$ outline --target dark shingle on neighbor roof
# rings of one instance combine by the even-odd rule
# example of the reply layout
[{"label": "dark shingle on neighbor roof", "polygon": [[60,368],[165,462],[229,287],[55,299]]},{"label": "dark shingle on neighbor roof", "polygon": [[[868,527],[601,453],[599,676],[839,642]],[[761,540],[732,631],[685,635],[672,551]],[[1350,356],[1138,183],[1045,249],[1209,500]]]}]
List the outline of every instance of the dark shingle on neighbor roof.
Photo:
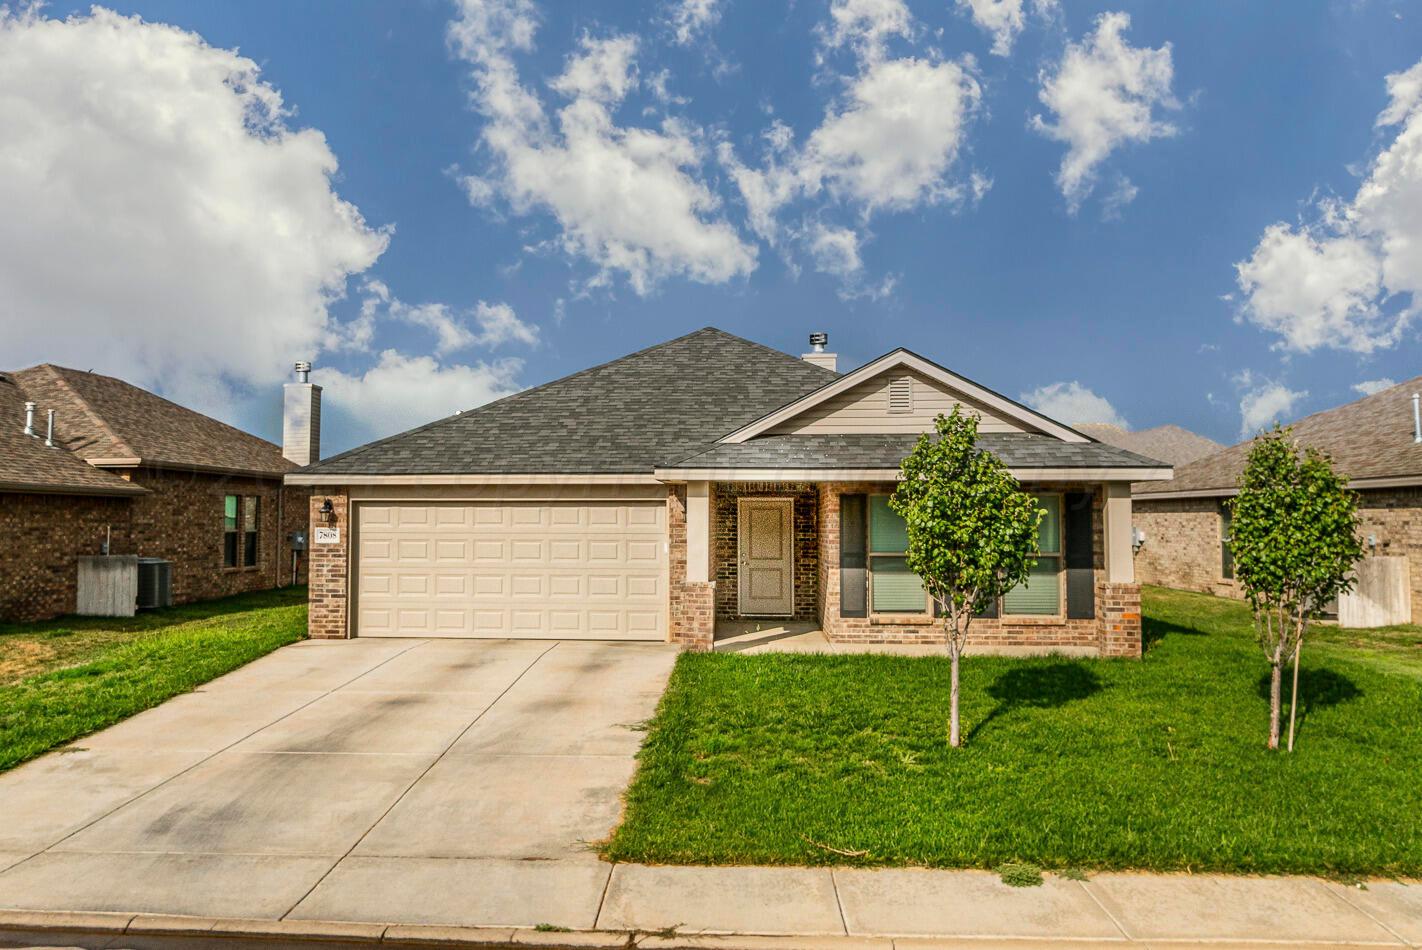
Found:
[{"label": "dark shingle on neighbor roof", "polygon": [[[738,468],[871,469],[896,468],[916,443],[918,436],[898,434],[823,434],[805,435],[763,436],[742,443],[717,445],[707,451],[662,468],[677,469]],[[1070,443],[1036,433],[986,433],[979,435],[979,445],[994,454],[1011,468],[1161,468],[1164,463],[1098,442]]]},{"label": "dark shingle on neighbor roof", "polygon": [[302,470],[304,474],[335,475],[488,474],[594,474],[649,473],[656,467],[704,451],[722,436],[836,379],[836,374],[784,353],[710,327],[484,406],[323,460]]},{"label": "dark shingle on neighbor roof", "polygon": [[43,363],[9,375],[42,410],[55,408],[57,441],[76,456],[87,461],[121,458],[138,458],[150,465],[279,476],[297,467],[284,458],[279,446],[117,378]]},{"label": "dark shingle on neighbor roof", "polygon": [[[43,438],[25,435],[23,429],[26,393],[10,378],[0,373],[0,491],[11,491],[90,495],[124,495],[147,494],[146,490],[111,473],[94,468],[69,451],[59,446],[45,446]],[[36,430],[44,434],[47,421],[42,408],[36,415]]]},{"label": "dark shingle on neighbor roof", "polygon": [[[1294,438],[1303,445],[1317,448],[1331,456],[1335,469],[1353,479],[1413,477],[1422,475],[1422,444],[1414,442],[1411,394],[1422,389],[1422,377],[1418,377],[1345,405],[1305,417],[1292,425]],[[1174,480],[1133,487],[1137,496],[1184,491],[1229,494],[1235,489],[1253,440],[1240,443],[1176,469]]]},{"label": "dark shingle on neighbor roof", "polygon": [[1225,445],[1171,423],[1142,430],[1127,430],[1117,425],[1095,423],[1075,425],[1077,430],[1102,442],[1180,466],[1220,451]]}]

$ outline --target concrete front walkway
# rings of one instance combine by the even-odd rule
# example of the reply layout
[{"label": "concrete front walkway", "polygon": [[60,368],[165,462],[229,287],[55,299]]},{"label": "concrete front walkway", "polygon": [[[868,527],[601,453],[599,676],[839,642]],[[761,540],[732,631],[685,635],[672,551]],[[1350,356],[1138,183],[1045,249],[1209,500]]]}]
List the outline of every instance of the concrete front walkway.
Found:
[{"label": "concrete front walkway", "polygon": [[[1191,943],[1422,945],[1422,886],[1373,881],[1365,890],[1309,879],[1101,874],[1083,883],[1049,875],[1043,887],[1010,889],[989,873],[966,871],[610,866],[587,848],[614,828],[642,734],[637,725],[652,715],[676,654],[663,646],[561,642],[356,640],[300,643],[0,778],[0,947],[22,927],[69,927],[51,943],[120,947],[157,946],[161,934],[212,934],[375,941],[462,939],[473,945],[618,946],[634,931],[642,948],[703,946],[926,950],[969,942],[1074,940],[1075,945]],[[583,932],[563,935],[533,930],[541,923]],[[88,926],[103,932],[90,943],[75,934]]]}]

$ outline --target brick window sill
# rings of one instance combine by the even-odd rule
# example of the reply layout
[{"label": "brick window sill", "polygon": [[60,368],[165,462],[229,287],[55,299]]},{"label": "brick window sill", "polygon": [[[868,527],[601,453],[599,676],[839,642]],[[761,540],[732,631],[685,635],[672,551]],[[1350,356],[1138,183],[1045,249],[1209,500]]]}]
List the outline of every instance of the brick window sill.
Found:
[{"label": "brick window sill", "polygon": [[1008,623],[1019,626],[1059,626],[1067,622],[1067,618],[1063,615],[1003,615],[998,619],[1003,623]]},{"label": "brick window sill", "polygon": [[261,571],[261,565],[249,565],[251,566],[232,567],[224,566],[220,569],[220,573],[225,574],[256,573]]},{"label": "brick window sill", "polygon": [[936,619],[926,613],[919,614],[871,614],[869,621],[873,625],[922,626],[931,625]]}]

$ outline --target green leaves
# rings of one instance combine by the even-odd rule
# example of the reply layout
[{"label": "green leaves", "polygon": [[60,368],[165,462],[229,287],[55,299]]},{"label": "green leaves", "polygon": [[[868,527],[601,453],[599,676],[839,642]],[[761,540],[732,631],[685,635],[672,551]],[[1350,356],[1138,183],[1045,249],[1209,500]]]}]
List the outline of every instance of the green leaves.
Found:
[{"label": "green leaves", "polygon": [[1281,612],[1287,618],[1306,621],[1317,617],[1332,599],[1351,588],[1353,567],[1364,554],[1358,534],[1357,496],[1347,489],[1347,477],[1335,472],[1328,457],[1312,447],[1302,451],[1291,437],[1291,429],[1277,427],[1256,439],[1240,482],[1240,492],[1232,503],[1232,547],[1236,576],[1256,614],[1265,611]]},{"label": "green leaves", "polygon": [[1019,485],[1000,460],[977,447],[978,418],[955,407],[951,415],[936,417],[934,434],[921,436],[912,452],[901,463],[902,479],[888,504],[906,521],[909,543],[906,558],[909,568],[919,575],[932,596],[945,604],[946,613],[966,619],[991,607],[1001,595],[1024,580],[1032,566],[1037,527],[1043,513],[1033,497],[1021,491]]}]

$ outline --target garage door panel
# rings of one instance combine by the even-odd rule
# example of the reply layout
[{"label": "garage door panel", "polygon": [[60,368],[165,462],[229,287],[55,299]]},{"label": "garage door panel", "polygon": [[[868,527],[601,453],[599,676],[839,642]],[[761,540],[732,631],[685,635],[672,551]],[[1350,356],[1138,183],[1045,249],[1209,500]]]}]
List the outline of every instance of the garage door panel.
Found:
[{"label": "garage door panel", "polygon": [[610,503],[372,505],[358,507],[357,634],[367,636],[456,636],[662,640],[666,635],[666,586],[665,509],[662,504]]}]

